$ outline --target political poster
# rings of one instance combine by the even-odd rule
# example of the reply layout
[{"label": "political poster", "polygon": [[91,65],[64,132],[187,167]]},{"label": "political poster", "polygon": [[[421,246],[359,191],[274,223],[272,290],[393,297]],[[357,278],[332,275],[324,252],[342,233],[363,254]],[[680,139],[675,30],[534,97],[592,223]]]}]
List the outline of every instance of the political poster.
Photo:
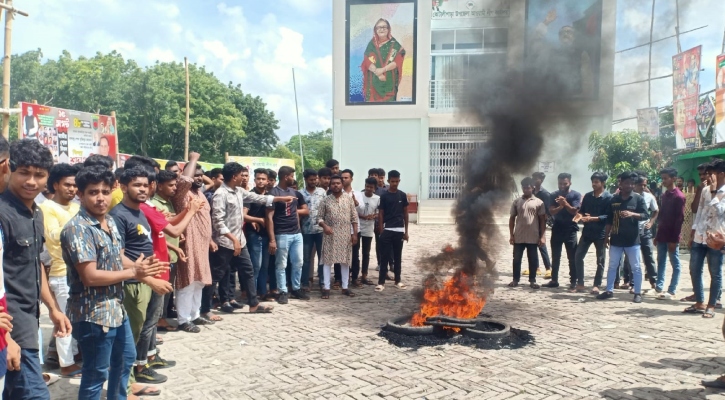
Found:
[{"label": "political poster", "polygon": [[641,134],[646,134],[655,137],[659,135],[659,112],[657,107],[649,107],[651,108],[637,109],[637,120],[638,132]]},{"label": "political poster", "polygon": [[417,0],[347,0],[346,5],[346,105],[415,104],[417,11]]},{"label": "political poster", "polygon": [[700,142],[695,118],[699,107],[699,80],[700,62],[702,46],[698,46],[673,56],[672,60],[673,82],[673,107],[676,142],[677,149],[699,147]]},{"label": "political poster", "polygon": [[273,169],[271,170],[278,171],[281,166],[287,166],[295,168],[295,162],[291,159],[285,159],[265,157],[243,156],[228,156],[227,162],[236,162],[246,167],[249,171],[251,175],[255,169],[260,168]]},{"label": "political poster", "polygon": [[715,115],[715,109],[712,97],[708,94],[700,98],[698,110],[695,118],[699,134],[702,142],[704,140],[710,127],[713,122]]},{"label": "political poster", "polygon": [[52,107],[37,104],[21,102],[20,106],[21,110],[19,128],[19,138],[30,138],[39,140],[50,149],[56,163],[68,163],[72,164],[83,163],[88,156],[95,154],[110,156],[115,162],[117,158],[117,127],[115,117]]},{"label": "political poster", "polygon": [[715,102],[716,110],[715,114],[716,116],[716,132],[714,136],[714,140],[716,143],[725,142],[725,54],[722,54],[716,57],[716,98]]}]

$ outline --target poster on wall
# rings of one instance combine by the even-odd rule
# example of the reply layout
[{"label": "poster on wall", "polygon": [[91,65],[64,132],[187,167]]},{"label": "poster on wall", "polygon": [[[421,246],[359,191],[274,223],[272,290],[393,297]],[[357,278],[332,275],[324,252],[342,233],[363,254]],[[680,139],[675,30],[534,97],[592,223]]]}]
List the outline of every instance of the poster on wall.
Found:
[{"label": "poster on wall", "polygon": [[538,161],[537,165],[538,165],[537,171],[542,172],[547,174],[552,173],[554,173],[556,165],[556,161]]},{"label": "poster on wall", "polygon": [[659,135],[659,113],[657,107],[650,107],[652,108],[637,109],[637,120],[638,132],[641,134],[647,134],[651,136],[655,137]]},{"label": "poster on wall", "polygon": [[715,102],[716,110],[715,116],[716,120],[716,132],[713,139],[716,143],[725,142],[725,54],[717,56],[716,63],[716,98]]},{"label": "poster on wall", "polygon": [[709,144],[711,143],[705,143],[704,140],[714,120],[715,111],[713,99],[708,93],[699,99],[698,111],[695,118],[701,143]]},{"label": "poster on wall", "polygon": [[602,0],[528,0],[526,4],[525,45],[525,78],[528,85],[534,87],[545,96],[554,99],[598,99],[601,53],[602,9]]},{"label": "poster on wall", "polygon": [[346,105],[403,104],[415,104],[416,64],[417,0],[346,0]]},{"label": "poster on wall", "polygon": [[50,149],[56,163],[68,163],[73,164],[82,163],[89,155],[98,154],[109,156],[116,161],[117,148],[116,137],[116,121],[114,117],[21,102],[20,105],[21,111],[19,127],[19,137],[37,139]]}]

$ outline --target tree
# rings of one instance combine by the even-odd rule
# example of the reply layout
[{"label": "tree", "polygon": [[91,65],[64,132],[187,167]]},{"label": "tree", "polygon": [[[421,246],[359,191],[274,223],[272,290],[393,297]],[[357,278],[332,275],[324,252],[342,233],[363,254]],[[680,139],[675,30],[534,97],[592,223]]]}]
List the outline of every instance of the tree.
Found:
[{"label": "tree", "polygon": [[659,170],[672,163],[672,147],[668,147],[671,139],[667,135],[658,137],[644,135],[632,130],[627,130],[603,135],[596,131],[591,134],[589,140],[589,150],[595,154],[589,167],[590,171],[600,171],[609,175],[608,186],[613,188],[616,184],[618,175],[626,171],[641,171],[647,175],[650,181],[657,181]]},{"label": "tree", "polygon": [[[139,67],[133,60],[126,60],[116,51],[104,55],[99,52],[92,58],[80,57],[75,59],[66,51],[56,60],[42,61],[43,55],[40,49],[13,57],[12,91],[11,104],[37,99],[40,104],[74,110],[105,114],[116,111],[121,152],[144,155],[166,159],[182,159],[184,150],[185,108],[185,71],[182,63],[160,63],[144,68]],[[270,154],[277,146],[278,138],[275,132],[279,127],[273,112],[268,111],[262,99],[242,92],[241,87],[222,83],[214,74],[192,63],[189,67],[190,81],[190,150],[202,153],[206,162],[223,162],[224,154],[264,156]],[[17,132],[17,119],[13,118],[13,135]]]},{"label": "tree", "polygon": [[[326,161],[332,158],[332,128],[326,130],[314,131],[302,136],[302,146],[304,154],[305,168],[319,169],[325,166]],[[300,156],[300,139],[299,135],[293,135],[285,146],[298,157]]]}]

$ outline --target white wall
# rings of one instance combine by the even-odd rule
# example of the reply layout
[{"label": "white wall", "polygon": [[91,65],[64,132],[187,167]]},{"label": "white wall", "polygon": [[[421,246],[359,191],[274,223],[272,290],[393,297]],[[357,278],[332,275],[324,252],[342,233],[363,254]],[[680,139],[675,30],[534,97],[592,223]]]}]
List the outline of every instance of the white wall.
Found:
[{"label": "white wall", "polygon": [[368,169],[375,167],[382,168],[387,172],[393,169],[398,170],[401,174],[401,180],[400,189],[407,193],[419,194],[421,175],[421,148],[428,148],[427,136],[424,142],[420,133],[428,130],[427,121],[420,119],[398,119],[392,120],[341,120],[338,131],[345,133],[340,137],[336,137],[334,157],[340,162],[341,169],[350,168],[355,174],[353,184],[354,189],[363,189]]}]

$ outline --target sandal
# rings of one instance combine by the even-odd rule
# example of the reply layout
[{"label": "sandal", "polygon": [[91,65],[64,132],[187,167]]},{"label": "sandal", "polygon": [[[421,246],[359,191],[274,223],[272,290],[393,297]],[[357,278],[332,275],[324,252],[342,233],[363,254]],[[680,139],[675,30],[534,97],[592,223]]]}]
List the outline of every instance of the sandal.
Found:
[{"label": "sandal", "polygon": [[177,330],[177,328],[170,325],[165,325],[163,326],[157,325],[157,331],[164,332],[173,332]]},{"label": "sandal", "polygon": [[352,284],[352,286],[355,288],[361,288],[365,287],[363,285],[360,281],[357,281]]},{"label": "sandal", "polygon": [[321,296],[322,299],[329,299],[330,297],[330,290],[324,290],[323,288]]},{"label": "sandal", "polygon": [[218,322],[223,320],[223,318],[210,312],[211,313],[203,314],[202,315],[202,316],[211,321]]},{"label": "sandal", "polygon": [[694,293],[693,295],[690,295],[679,300],[682,302],[695,302],[696,300]]},{"label": "sandal", "polygon": [[384,285],[378,285],[375,287],[375,291],[378,292],[382,292],[384,289]]},{"label": "sandal", "polygon": [[249,313],[271,313],[274,307],[272,306],[268,306],[259,304],[252,312],[252,308],[250,308]]},{"label": "sandal", "polygon": [[354,297],[356,296],[353,292],[348,289],[343,289],[342,292],[343,295],[350,297]]},{"label": "sandal", "polygon": [[518,286],[518,282],[514,281],[511,282],[506,286],[511,287],[516,287]]},{"label": "sandal", "polygon": [[179,329],[186,332],[193,333],[198,333],[202,330],[199,327],[191,323],[188,322],[183,324],[179,325]]},{"label": "sandal", "polygon": [[683,312],[683,313],[696,314],[701,314],[705,312],[707,310],[703,308],[698,308],[694,305],[685,308]]},{"label": "sandal", "polygon": [[332,289],[335,290],[340,290],[341,288],[341,283],[337,282],[336,281],[333,285]]},{"label": "sandal", "polygon": [[540,289],[540,285],[536,283],[530,283],[530,288],[533,289]]},{"label": "sandal", "polygon": [[372,281],[367,279],[363,279],[361,280],[362,284],[367,285],[374,285],[376,284]]},{"label": "sandal", "polygon": [[394,285],[399,289],[406,289],[407,287],[406,285],[401,282],[399,282]]},{"label": "sandal", "polygon": [[707,308],[702,315],[702,318],[711,319],[715,317],[715,314],[714,309],[710,308]]},{"label": "sandal", "polygon": [[133,395],[138,396],[159,396],[161,392],[159,389],[151,386],[143,386],[141,390],[134,392],[133,391]]},{"label": "sandal", "polygon": [[160,345],[164,344],[164,339],[160,336],[157,335],[156,338],[156,345]]}]

